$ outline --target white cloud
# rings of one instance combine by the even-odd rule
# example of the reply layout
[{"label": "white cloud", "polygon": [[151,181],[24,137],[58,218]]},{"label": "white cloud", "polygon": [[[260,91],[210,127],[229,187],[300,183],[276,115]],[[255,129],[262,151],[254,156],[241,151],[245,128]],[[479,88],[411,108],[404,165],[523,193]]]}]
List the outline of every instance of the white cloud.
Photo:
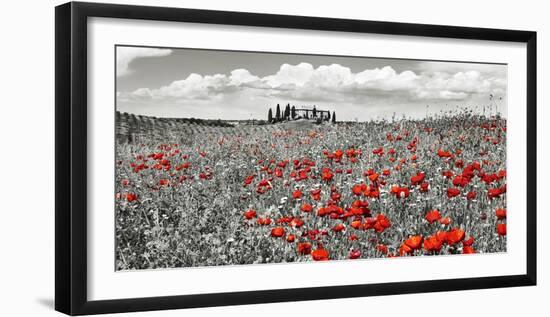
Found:
[{"label": "white cloud", "polygon": [[117,55],[117,76],[123,76],[127,75],[131,73],[129,66],[132,61],[138,58],[147,57],[160,57],[170,55],[173,50],[169,49],[145,48],[143,47],[118,47],[116,57]]},{"label": "white cloud", "polygon": [[172,82],[170,85],[156,89],[140,88],[125,96],[126,97],[141,99],[163,99],[167,98],[174,99],[197,100],[205,100],[220,94],[226,93],[236,89],[238,85],[232,84],[231,79],[224,75],[220,74],[203,76],[195,73],[192,73],[185,79]]},{"label": "white cloud", "polygon": [[426,99],[452,99],[459,100],[464,99],[474,94],[486,94],[487,96],[492,93],[502,93],[506,87],[506,80],[502,78],[497,78],[485,76],[478,71],[471,71],[461,72],[463,71],[452,74],[441,72],[428,73],[422,76],[421,84],[416,88],[415,94],[417,98]]},{"label": "white cloud", "polygon": [[361,87],[376,89],[387,91],[400,90],[406,90],[411,89],[417,86],[420,77],[411,71],[405,71],[398,74],[391,66],[386,66],[382,68],[368,69],[355,75],[355,82]]},{"label": "white cloud", "polygon": [[243,90],[250,90],[261,96],[273,96],[297,100],[326,101],[346,101],[351,102],[365,98],[383,96],[401,97],[406,100],[464,100],[474,95],[501,93],[506,90],[506,77],[497,77],[483,73],[478,70],[462,71],[451,73],[438,70],[418,73],[408,70],[398,73],[390,66],[365,70],[354,74],[350,68],[338,64],[324,65],[314,68],[310,63],[301,63],[297,65],[283,64],[276,73],[262,78],[252,74],[247,69],[235,69],[228,75],[220,74],[203,76],[198,74],[191,74],[186,79],[175,81],[168,85],[157,89],[141,88],[129,93],[125,93],[120,98],[137,99],[151,98],[159,99],[206,100]]},{"label": "white cloud", "polygon": [[286,63],[282,65],[277,73],[273,75],[264,77],[263,80],[264,82],[273,88],[283,85],[291,85],[302,86],[309,81],[315,71],[312,65],[308,63],[301,63],[297,65],[290,65]]}]

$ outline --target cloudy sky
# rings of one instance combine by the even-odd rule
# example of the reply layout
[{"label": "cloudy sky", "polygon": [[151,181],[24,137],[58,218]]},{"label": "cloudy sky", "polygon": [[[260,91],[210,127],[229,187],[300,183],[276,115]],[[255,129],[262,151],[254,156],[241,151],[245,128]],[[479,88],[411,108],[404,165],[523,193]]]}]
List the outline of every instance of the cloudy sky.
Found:
[{"label": "cloudy sky", "polygon": [[137,114],[164,117],[191,117],[211,119],[266,119],[269,106],[286,104],[335,111],[339,120],[365,120],[391,117],[394,113],[398,116],[419,117],[444,111],[452,111],[460,107],[482,111],[483,107],[495,109],[506,115],[506,100],[507,78],[506,65],[496,64],[427,61],[375,58],[263,53],[186,49],[172,49],[118,46],[116,55],[117,73],[117,110]]}]

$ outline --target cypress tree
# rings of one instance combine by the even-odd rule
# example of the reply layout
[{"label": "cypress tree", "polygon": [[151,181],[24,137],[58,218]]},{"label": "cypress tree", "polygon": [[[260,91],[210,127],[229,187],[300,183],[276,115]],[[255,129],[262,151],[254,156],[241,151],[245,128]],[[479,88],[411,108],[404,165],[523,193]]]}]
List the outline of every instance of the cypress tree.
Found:
[{"label": "cypress tree", "polygon": [[280,107],[278,103],[276,109],[276,114],[275,119],[276,117],[276,122],[279,122],[281,120],[281,116]]},{"label": "cypress tree", "polygon": [[331,117],[330,111],[328,111],[327,121],[330,121]]},{"label": "cypress tree", "polygon": [[286,107],[285,106],[284,116],[285,120],[288,120],[290,116],[290,106],[288,103]]},{"label": "cypress tree", "polygon": [[336,123],[336,118],[335,111],[333,111],[332,118],[332,123]]},{"label": "cypress tree", "polygon": [[268,121],[270,124],[273,120],[272,110],[273,109],[269,108],[268,115]]},{"label": "cypress tree", "polygon": [[316,118],[317,114],[316,108],[314,104],[313,111],[313,118]]},{"label": "cypress tree", "polygon": [[296,109],[294,105],[293,105],[291,109],[291,117],[293,120],[296,116]]}]

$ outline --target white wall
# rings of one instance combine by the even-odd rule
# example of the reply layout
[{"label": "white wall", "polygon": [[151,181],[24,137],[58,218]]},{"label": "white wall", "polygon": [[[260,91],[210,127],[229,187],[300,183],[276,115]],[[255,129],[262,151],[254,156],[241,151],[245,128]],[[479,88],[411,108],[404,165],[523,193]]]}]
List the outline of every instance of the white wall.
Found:
[{"label": "white wall", "polygon": [[[0,295],[0,316],[53,316],[54,270],[54,78],[54,6],[63,1],[5,1],[0,14],[2,46],[0,50],[0,138],[1,142],[0,163]],[[186,0],[138,1],[102,0],[108,2],[243,11],[424,23],[534,30],[538,32],[538,103],[539,217],[539,286],[534,287],[393,296],[202,309],[133,314],[124,316],[180,316],[183,312],[189,316],[218,316],[224,314],[247,316],[287,316],[302,315],[313,316],[351,314],[385,314],[407,316],[420,316],[443,315],[447,317],[473,315],[498,316],[538,315],[549,310],[546,301],[550,292],[549,278],[541,263],[547,258],[550,233],[544,226],[550,219],[544,199],[544,179],[550,177],[549,170],[544,161],[550,159],[544,139],[548,137],[549,127],[542,127],[543,118],[550,120],[543,107],[548,95],[544,88],[544,78],[549,79],[550,70],[544,59],[550,52],[545,50],[550,39],[550,26],[544,1],[514,1],[506,5],[501,1],[475,1],[466,0],[450,2],[436,1],[358,1],[349,0],[327,1],[302,1],[290,0],[260,1]]]}]

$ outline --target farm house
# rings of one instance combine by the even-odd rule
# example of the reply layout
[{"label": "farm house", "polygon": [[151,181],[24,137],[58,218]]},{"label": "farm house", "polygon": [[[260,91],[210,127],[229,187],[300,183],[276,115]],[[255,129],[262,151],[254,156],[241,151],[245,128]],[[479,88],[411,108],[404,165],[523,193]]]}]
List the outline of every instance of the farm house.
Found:
[{"label": "farm house", "polygon": [[303,108],[297,108],[293,105],[287,104],[284,110],[281,110],[280,106],[278,103],[274,115],[271,108],[269,108],[268,113],[268,122],[277,122],[293,120],[305,119],[323,121],[330,121],[332,117],[335,123],[335,112],[332,113],[328,110],[317,109],[317,108],[314,104],[312,108],[301,107]]}]

